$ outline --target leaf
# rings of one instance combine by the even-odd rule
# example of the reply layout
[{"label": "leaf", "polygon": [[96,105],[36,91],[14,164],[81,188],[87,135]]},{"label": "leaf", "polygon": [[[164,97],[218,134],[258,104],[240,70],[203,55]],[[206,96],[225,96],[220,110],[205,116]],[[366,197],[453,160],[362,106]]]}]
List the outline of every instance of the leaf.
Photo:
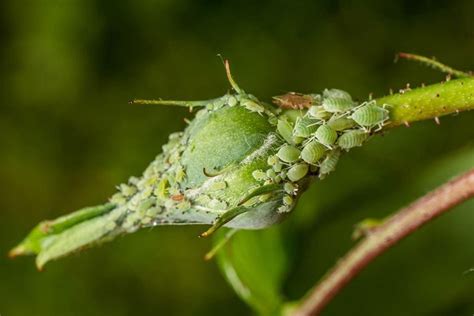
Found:
[{"label": "leaf", "polygon": [[[278,312],[284,303],[283,296],[281,292],[283,282],[285,278],[289,262],[281,227],[274,227],[269,229],[254,231],[247,230],[238,232],[217,255],[218,264],[224,275],[227,280],[239,296],[259,313],[266,315],[272,315]],[[217,234],[214,240],[216,245],[226,235],[225,231]]]}]

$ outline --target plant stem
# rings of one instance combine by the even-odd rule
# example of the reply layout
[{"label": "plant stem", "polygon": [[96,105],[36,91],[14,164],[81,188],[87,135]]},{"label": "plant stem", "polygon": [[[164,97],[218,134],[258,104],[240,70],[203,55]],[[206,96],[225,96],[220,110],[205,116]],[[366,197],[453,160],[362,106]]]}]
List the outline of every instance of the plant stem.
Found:
[{"label": "plant stem", "polygon": [[411,89],[403,90],[399,93],[383,97],[376,100],[379,105],[388,104],[390,112],[390,123],[383,128],[386,129],[404,124],[406,125],[416,121],[428,119],[435,119],[441,116],[474,109],[474,77],[457,79],[444,82],[410,90]]},{"label": "plant stem", "polygon": [[375,229],[370,231],[369,235],[355,247],[329,271],[319,284],[314,287],[293,314],[294,316],[318,315],[323,309],[335,296],[346,285],[362,270],[372,261],[399,241],[431,220],[449,210],[453,207],[474,196],[474,169],[471,170],[439,187],[393,215]]}]

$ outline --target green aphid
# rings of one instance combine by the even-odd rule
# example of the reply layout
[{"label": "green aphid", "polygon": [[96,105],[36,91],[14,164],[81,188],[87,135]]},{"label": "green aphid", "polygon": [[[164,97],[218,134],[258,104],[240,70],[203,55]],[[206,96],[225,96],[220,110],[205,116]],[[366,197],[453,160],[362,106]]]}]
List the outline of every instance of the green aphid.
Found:
[{"label": "green aphid", "polygon": [[353,100],[352,99],[351,95],[347,92],[343,90],[337,89],[325,89],[323,92],[323,98],[337,98],[349,100]]},{"label": "green aphid", "polygon": [[265,110],[264,106],[255,101],[245,98],[240,101],[240,104],[250,111],[253,112],[259,113],[263,113]]},{"label": "green aphid", "polygon": [[377,126],[381,126],[384,122],[388,120],[389,116],[389,111],[386,109],[377,105],[375,101],[371,101],[363,104],[357,109],[354,112],[350,117],[358,124],[362,126],[367,128],[371,128]]},{"label": "green aphid", "polygon": [[328,174],[334,170],[336,166],[339,159],[341,153],[339,149],[335,149],[331,151],[330,151],[326,157],[320,165],[319,173],[319,177],[322,179]]},{"label": "green aphid", "polygon": [[357,125],[357,123],[353,120],[349,118],[345,117],[332,117],[327,123],[327,125],[336,131],[341,131],[349,129]]},{"label": "green aphid", "polygon": [[298,136],[294,136],[293,139],[293,143],[296,145],[298,145],[302,143],[305,139],[305,137]]},{"label": "green aphid", "polygon": [[323,106],[311,106],[308,110],[308,114],[315,119],[320,120],[326,120],[330,118],[332,114],[324,109]]},{"label": "green aphid", "polygon": [[175,181],[178,183],[182,182],[185,177],[185,173],[183,168],[182,166],[178,166],[176,169],[175,176]]},{"label": "green aphid", "polygon": [[273,179],[273,182],[277,184],[281,183],[282,179],[280,175],[277,174]]},{"label": "green aphid", "polygon": [[307,116],[305,116],[297,118],[293,131],[293,136],[302,138],[306,138],[310,136],[316,131],[318,127],[317,122],[318,124],[318,120],[316,120]]},{"label": "green aphid", "polygon": [[315,136],[320,143],[328,147],[331,147],[335,142],[337,138],[337,132],[329,126],[325,124],[319,126],[315,133]]},{"label": "green aphid", "polygon": [[289,195],[285,195],[283,198],[283,202],[284,204],[290,206],[288,205],[292,205],[294,201],[292,197]]},{"label": "green aphid", "polygon": [[317,141],[310,141],[310,142],[306,144],[301,152],[301,158],[306,162],[310,164],[315,164],[325,155],[327,148],[323,145]]},{"label": "green aphid", "polygon": [[156,206],[148,209],[145,214],[148,217],[154,218],[154,217],[162,212],[162,211],[161,207],[157,206]]},{"label": "green aphid", "polygon": [[266,176],[270,179],[274,180],[276,176],[276,172],[272,169],[271,168],[266,171]]},{"label": "green aphid", "polygon": [[294,195],[295,194],[297,189],[296,185],[290,182],[286,182],[284,185],[284,191],[289,194],[292,195]]},{"label": "green aphid", "polygon": [[280,159],[281,160],[285,162],[290,163],[294,162],[298,160],[301,153],[299,149],[293,146],[289,145],[284,145],[278,150],[277,155]]},{"label": "green aphid", "polygon": [[154,193],[159,199],[166,199],[167,195],[168,181],[166,177],[163,177],[158,184],[158,185],[155,190]]},{"label": "green aphid", "polygon": [[238,101],[236,97],[232,95],[230,95],[227,100],[227,104],[231,107],[236,106],[238,103]]},{"label": "green aphid", "polygon": [[299,163],[294,165],[288,170],[287,175],[288,179],[293,182],[296,182],[300,180],[306,176],[310,167],[307,164],[303,163]]},{"label": "green aphid", "polygon": [[139,204],[137,212],[145,214],[145,212],[149,209],[155,204],[156,200],[155,198],[149,198],[145,200],[144,200]]},{"label": "green aphid", "polygon": [[226,182],[223,180],[219,181],[212,182],[212,183],[209,188],[210,191],[217,191],[224,190],[227,186]]},{"label": "green aphid", "polygon": [[367,132],[366,131],[358,130],[350,130],[345,132],[338,138],[337,143],[338,144],[340,148],[347,150],[351,149],[351,148],[360,146],[366,141],[369,136]]},{"label": "green aphid", "polygon": [[120,190],[124,197],[129,197],[131,196],[137,192],[137,188],[135,186],[131,186],[126,184],[121,184],[119,187]]},{"label": "green aphid", "polygon": [[152,221],[153,219],[149,217],[144,217],[141,219],[141,223],[144,227],[145,226],[149,225]]},{"label": "green aphid", "polygon": [[332,113],[341,113],[346,112],[353,108],[356,104],[356,103],[349,99],[336,97],[330,97],[328,98],[324,98],[322,105],[325,110],[326,111]]},{"label": "green aphid", "polygon": [[278,133],[282,136],[285,141],[290,144],[293,144],[293,128],[291,124],[287,121],[282,119],[279,119],[277,125],[277,129]]},{"label": "green aphid", "polygon": [[263,181],[267,179],[267,177],[266,172],[263,171],[259,169],[255,170],[252,173],[253,178],[258,181]]},{"label": "green aphid", "polygon": [[270,166],[272,166],[276,165],[279,161],[279,159],[276,155],[272,155],[267,158],[267,164]]},{"label": "green aphid", "polygon": [[277,163],[272,166],[274,167],[272,167],[274,171],[278,173],[279,171],[280,173],[283,167],[282,163],[281,162],[277,162]]}]

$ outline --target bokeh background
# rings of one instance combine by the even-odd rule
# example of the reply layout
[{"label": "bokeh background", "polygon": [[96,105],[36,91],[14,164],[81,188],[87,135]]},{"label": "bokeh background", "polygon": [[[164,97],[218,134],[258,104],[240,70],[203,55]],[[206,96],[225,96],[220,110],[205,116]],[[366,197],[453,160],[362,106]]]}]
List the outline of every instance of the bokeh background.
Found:
[{"label": "bokeh background", "polygon": [[[443,80],[441,73],[404,61],[393,63],[395,53],[402,50],[436,57],[460,69],[474,69],[474,1],[379,1],[375,0],[231,1],[151,0],[139,1],[23,1],[5,0],[0,2],[0,315],[244,315],[253,313],[225,281],[215,262],[204,262],[203,255],[211,247],[211,241],[196,238],[201,227],[166,227],[146,230],[48,265],[44,272],[37,272],[31,258],[8,260],[6,254],[34,224],[45,218],[53,218],[83,206],[101,203],[114,192],[114,186],[132,175],[138,175],[157,154],[169,133],[184,128],[187,111],[179,108],[130,106],[127,101],[135,97],[148,98],[205,99],[222,95],[229,89],[218,53],[231,60],[235,76],[242,87],[265,100],[287,91],[318,92],[327,87],[343,88],[362,100],[370,94],[381,96],[395,89]],[[349,239],[354,224],[367,217],[381,218],[474,164],[474,112],[455,116],[442,118],[440,127],[430,121],[394,130],[343,157],[335,174],[313,186],[287,222],[289,253],[283,290],[287,299],[297,299],[354,243]],[[324,315],[472,315],[474,311],[474,273],[463,273],[474,266],[474,205],[471,201],[413,235],[375,262],[331,304]]]}]

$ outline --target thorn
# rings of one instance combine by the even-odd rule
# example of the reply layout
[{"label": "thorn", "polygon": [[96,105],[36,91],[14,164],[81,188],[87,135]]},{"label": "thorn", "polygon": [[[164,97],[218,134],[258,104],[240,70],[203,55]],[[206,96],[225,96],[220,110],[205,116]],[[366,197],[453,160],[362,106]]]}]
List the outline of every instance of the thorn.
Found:
[{"label": "thorn", "polygon": [[192,121],[187,118],[185,118],[183,119],[185,123],[189,125],[191,122]]},{"label": "thorn", "polygon": [[437,125],[440,125],[440,121],[439,117],[435,117],[434,119]]},{"label": "thorn", "polygon": [[406,127],[409,128],[410,126],[409,122],[407,121],[405,121],[403,122]]}]

